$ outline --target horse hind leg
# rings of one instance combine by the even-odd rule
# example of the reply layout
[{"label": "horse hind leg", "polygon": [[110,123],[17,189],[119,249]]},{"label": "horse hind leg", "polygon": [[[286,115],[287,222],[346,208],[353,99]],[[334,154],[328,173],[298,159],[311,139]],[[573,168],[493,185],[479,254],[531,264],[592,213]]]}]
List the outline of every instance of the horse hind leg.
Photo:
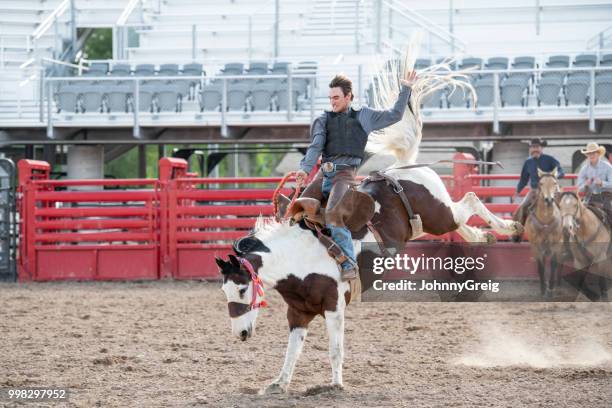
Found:
[{"label": "horse hind leg", "polygon": [[487,209],[485,205],[479,200],[475,193],[468,191],[460,201],[453,203],[452,211],[454,216],[455,222],[461,225],[465,224],[472,215],[477,215],[481,218],[497,233],[507,235],[521,235],[523,232],[523,226],[518,222],[510,220],[505,220],[495,215]]},{"label": "horse hind leg", "polygon": [[496,240],[495,236],[492,234],[475,227],[470,226],[466,224],[462,224],[456,231],[466,242],[477,242],[486,243],[490,244],[495,242]]}]

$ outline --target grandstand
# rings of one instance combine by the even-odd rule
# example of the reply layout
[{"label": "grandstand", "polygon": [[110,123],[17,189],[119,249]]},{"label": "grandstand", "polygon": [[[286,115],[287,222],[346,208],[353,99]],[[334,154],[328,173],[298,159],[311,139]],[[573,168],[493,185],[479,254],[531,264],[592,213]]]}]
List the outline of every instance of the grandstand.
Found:
[{"label": "grandstand", "polygon": [[[424,101],[425,122],[424,147],[435,155],[452,153],[457,146],[491,158],[511,160],[508,170],[513,171],[526,153],[525,139],[536,136],[548,138],[570,172],[574,167],[573,153],[588,139],[612,144],[612,3],[607,1],[523,0],[479,1],[350,0],[299,2],[295,0],[129,0],[0,0],[0,138],[8,155],[33,157],[34,147],[90,143],[92,151],[103,149],[109,153],[120,144],[217,143],[295,143],[302,147],[308,142],[311,119],[327,107],[327,84],[333,73],[344,72],[355,80],[356,104],[368,104],[373,61],[391,60],[417,30],[424,34],[417,70],[449,57],[457,69],[472,68],[469,78],[477,92],[478,104],[458,91],[442,90]],[[82,51],[90,30],[102,27],[112,28],[112,60],[87,60]],[[53,147],[47,148],[47,157],[54,156]],[[71,154],[84,155],[83,147]]]}]

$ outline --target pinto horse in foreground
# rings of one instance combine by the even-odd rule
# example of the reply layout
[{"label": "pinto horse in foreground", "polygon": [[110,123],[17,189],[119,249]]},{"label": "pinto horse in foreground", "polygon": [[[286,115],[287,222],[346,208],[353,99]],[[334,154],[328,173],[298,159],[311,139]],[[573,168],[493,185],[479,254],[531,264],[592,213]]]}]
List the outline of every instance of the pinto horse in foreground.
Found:
[{"label": "pinto horse in foreground", "polygon": [[[236,255],[229,255],[229,261],[216,258],[223,277],[223,290],[227,298],[233,334],[244,341],[254,334],[258,309],[264,305],[263,287],[276,289],[288,305],[289,338],[284,364],[279,375],[262,392],[273,393],[286,391],[305,340],[309,323],[319,314],[325,318],[329,339],[329,352],[332,369],[332,387],[342,388],[342,368],[345,307],[356,294],[351,292],[349,283],[341,280],[338,266],[313,232],[302,223],[279,222],[259,217],[252,234],[233,243]],[[415,213],[421,216],[423,233],[439,235],[456,230],[467,242],[494,242],[493,236],[466,223],[475,213],[488,223],[496,232],[509,235],[522,233],[522,225],[501,219],[490,213],[473,193],[468,193],[459,202],[453,202],[438,174],[428,167],[405,169],[396,168],[415,163],[421,136],[422,122],[419,108],[423,97],[439,89],[449,87],[461,87],[475,93],[461,72],[452,72],[447,64],[438,64],[420,72],[411,97],[412,113],[408,110],[401,121],[379,134],[370,135],[369,148],[372,152],[385,151],[393,154],[398,161],[386,173],[398,181]],[[386,247],[398,250],[403,248],[408,240],[416,238],[404,206],[394,187],[373,179],[359,185],[358,190],[368,194],[374,199],[375,213],[371,220]],[[414,65],[416,47],[410,47],[403,62],[386,63],[378,72],[375,91],[376,107],[380,109],[387,107],[395,100],[400,87],[399,78],[405,77]],[[361,251],[361,242],[376,242],[374,234],[365,227],[353,235],[358,260],[373,256],[370,250]]]}]

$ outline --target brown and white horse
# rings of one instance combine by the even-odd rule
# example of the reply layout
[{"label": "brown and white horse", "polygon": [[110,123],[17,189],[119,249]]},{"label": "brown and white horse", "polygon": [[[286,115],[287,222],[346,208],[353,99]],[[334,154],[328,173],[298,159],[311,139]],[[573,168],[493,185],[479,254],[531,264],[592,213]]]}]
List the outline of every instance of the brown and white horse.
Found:
[{"label": "brown and white horse", "polygon": [[[592,210],[585,206],[575,192],[563,192],[560,197],[558,202],[562,219],[564,238],[572,254],[574,267],[578,273],[576,287],[592,300],[607,300],[608,280],[612,278],[612,228],[604,223]],[[596,277],[600,292],[599,294],[593,292],[584,282],[589,275]]]},{"label": "brown and white horse", "polygon": [[[338,266],[312,231],[302,225],[260,218],[251,234],[235,243],[234,248],[237,256],[229,255],[229,261],[217,259],[223,278],[223,289],[228,301],[233,334],[244,341],[254,334],[257,315],[263,296],[262,285],[277,290],[288,305],[289,338],[284,364],[279,375],[264,391],[269,392],[283,392],[287,389],[306,337],[309,323],[319,314],[325,318],[329,339],[329,351],[332,369],[332,387],[342,387],[342,373],[344,325],[344,311],[351,298],[349,284],[341,280]],[[467,225],[468,219],[476,213],[497,232],[510,235],[523,232],[520,224],[502,219],[490,213],[473,193],[468,193],[459,202],[453,202],[438,174],[426,167],[408,169],[387,169],[387,173],[396,178],[404,189],[414,212],[421,216],[424,232],[436,235],[457,231],[467,242],[491,242],[491,236],[481,230]],[[474,92],[469,83],[458,80],[462,75],[449,69],[448,65],[440,64],[420,72],[411,97],[412,113],[407,111],[402,121],[378,135],[371,135],[372,151],[384,150],[393,154],[398,161],[391,167],[413,164],[418,152],[422,125],[419,108],[422,97],[440,88],[461,86]],[[414,239],[406,210],[396,192],[384,182],[369,181],[362,184],[359,189],[371,195],[375,201],[375,214],[371,221],[379,232],[386,247],[402,249],[408,239]],[[377,84],[377,108],[390,105],[399,91],[399,81],[414,65],[413,46],[403,63],[391,63],[379,72]],[[353,235],[358,262],[373,255],[370,250],[361,251],[361,242],[375,242],[374,236],[365,228]]]}]

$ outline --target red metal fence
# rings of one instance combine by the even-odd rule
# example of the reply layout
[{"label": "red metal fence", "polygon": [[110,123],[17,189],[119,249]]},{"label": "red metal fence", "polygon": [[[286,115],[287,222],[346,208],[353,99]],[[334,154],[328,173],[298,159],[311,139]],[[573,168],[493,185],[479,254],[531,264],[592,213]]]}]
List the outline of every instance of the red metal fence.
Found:
[{"label": "red metal fence", "polygon": [[[181,159],[163,158],[159,164],[159,179],[87,180],[49,180],[49,164],[25,159],[19,162],[19,180],[18,199],[20,240],[18,256],[19,280],[110,280],[114,279],[205,278],[217,277],[212,257],[226,254],[233,240],[247,234],[259,215],[272,216],[271,196],[280,178],[271,177],[233,178],[198,178],[188,172],[187,162]],[[491,180],[518,180],[517,175],[477,175],[475,166],[458,164],[453,167],[453,175],[442,177],[453,199],[460,199],[467,191],[473,191],[482,198],[513,196],[514,187],[494,187],[481,185]],[[516,208],[516,204],[486,204],[492,211],[508,217]],[[458,234],[447,234],[441,237],[424,237],[428,239],[460,241]],[[496,250],[512,245],[513,250],[526,253],[527,247],[501,243]],[[470,224],[483,226],[483,221],[474,216]],[[468,155],[457,154],[454,158],[472,158]]]}]

